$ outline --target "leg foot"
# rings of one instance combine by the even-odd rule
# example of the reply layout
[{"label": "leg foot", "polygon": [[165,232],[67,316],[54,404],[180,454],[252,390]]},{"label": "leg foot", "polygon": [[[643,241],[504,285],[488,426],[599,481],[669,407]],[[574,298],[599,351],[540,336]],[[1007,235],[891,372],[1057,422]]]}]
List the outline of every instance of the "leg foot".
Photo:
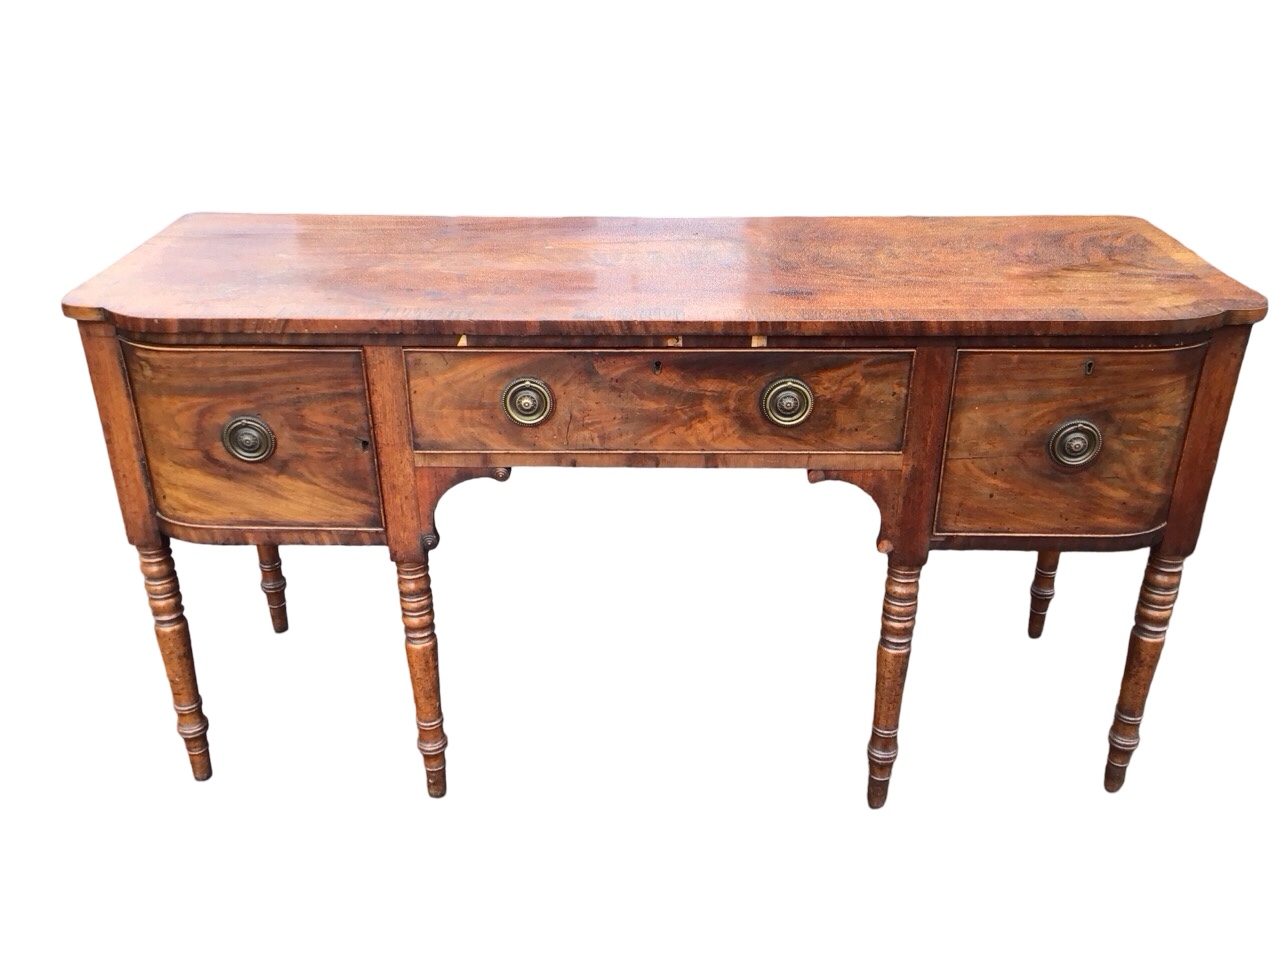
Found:
[{"label": "leg foot", "polygon": [[1040,551],[1038,555],[1033,583],[1030,590],[1031,598],[1028,634],[1031,638],[1039,638],[1042,634],[1048,609],[1054,594],[1054,581],[1058,566],[1060,554],[1058,551]]},{"label": "leg foot", "polygon": [[278,546],[274,544],[258,544],[257,549],[261,574],[261,588],[266,595],[273,628],[276,633],[283,633],[289,628],[285,595],[286,580],[283,576]]},{"label": "leg foot", "polygon": [[1139,743],[1139,728],[1152,681],[1162,650],[1166,633],[1180,584],[1184,558],[1159,555],[1153,548],[1147,565],[1138,603],[1113,724],[1109,734],[1109,752],[1104,783],[1107,792],[1117,792],[1124,783],[1128,764]]},{"label": "leg foot", "polygon": [[397,568],[402,616],[405,628],[407,658],[417,714],[418,748],[423,757],[429,796],[442,798],[446,792],[445,753],[447,739],[444,733],[440,697],[437,646],[434,624],[433,601],[426,562],[397,562]]},{"label": "leg foot", "polygon": [[884,806],[887,799],[889,783],[889,780],[878,780],[873,777],[868,778],[867,797],[868,804],[871,809],[878,809]]},{"label": "leg foot", "polygon": [[206,781],[212,774],[207,736],[208,722],[203,713],[192,653],[188,624],[184,614],[178,580],[170,549],[166,540],[160,547],[139,549],[140,564],[155,625],[155,632],[171,689],[174,707],[178,715],[178,732],[185,742],[194,778]]},{"label": "leg foot", "polygon": [[1127,766],[1118,766],[1114,765],[1109,761],[1106,768],[1104,778],[1104,789],[1110,793],[1114,793],[1120,790],[1124,783]]},{"label": "leg foot", "polygon": [[877,652],[877,671],[874,714],[871,739],[868,745],[869,775],[867,795],[869,807],[880,808],[886,800],[892,768],[897,756],[897,737],[902,698],[915,622],[920,566],[897,566],[890,556],[882,616],[881,638]]}]

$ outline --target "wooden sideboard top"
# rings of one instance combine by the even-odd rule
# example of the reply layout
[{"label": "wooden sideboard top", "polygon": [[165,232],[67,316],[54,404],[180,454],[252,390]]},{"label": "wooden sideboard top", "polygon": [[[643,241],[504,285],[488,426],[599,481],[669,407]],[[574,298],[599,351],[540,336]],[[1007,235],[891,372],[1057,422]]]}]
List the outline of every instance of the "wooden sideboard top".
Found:
[{"label": "wooden sideboard top", "polygon": [[228,214],[206,213],[185,216],[102,273],[67,295],[62,309],[76,320],[109,320],[126,331],[160,333],[381,334],[555,336],[675,335],[906,336],[934,334],[1030,336],[1178,334],[1258,321],[1266,314],[1266,298],[1226,276],[1145,220],[1123,217],[832,218],[676,219],[596,218],[550,219]]}]

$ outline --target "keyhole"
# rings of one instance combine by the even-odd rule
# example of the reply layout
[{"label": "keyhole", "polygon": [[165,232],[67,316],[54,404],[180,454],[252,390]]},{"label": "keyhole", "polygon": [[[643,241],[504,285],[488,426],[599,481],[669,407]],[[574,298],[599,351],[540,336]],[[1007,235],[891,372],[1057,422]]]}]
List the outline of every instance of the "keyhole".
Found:
[{"label": "keyhole", "polygon": [[1084,372],[1085,376],[1091,376],[1094,371],[1094,359],[1087,359],[1084,364]]},{"label": "keyhole", "polygon": [[653,372],[656,374],[661,372],[662,365],[661,361],[654,361],[652,365]]}]

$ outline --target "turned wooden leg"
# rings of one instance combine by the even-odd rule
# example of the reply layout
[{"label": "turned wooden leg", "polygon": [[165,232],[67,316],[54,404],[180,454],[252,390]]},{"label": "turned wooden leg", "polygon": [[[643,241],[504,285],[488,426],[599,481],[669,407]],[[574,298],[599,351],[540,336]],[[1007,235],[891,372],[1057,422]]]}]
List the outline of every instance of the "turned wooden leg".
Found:
[{"label": "turned wooden leg", "polygon": [[437,646],[434,624],[433,602],[427,565],[423,562],[397,562],[397,569],[401,606],[406,638],[406,650],[417,715],[418,748],[423,756],[429,796],[444,797],[446,790],[445,755],[447,740],[444,732],[440,700]]},{"label": "turned wooden leg", "polygon": [[283,575],[278,546],[274,544],[258,544],[257,549],[261,574],[261,588],[266,595],[273,628],[276,633],[282,633],[288,630],[288,620],[285,593],[286,581]]},{"label": "turned wooden leg", "polygon": [[1139,729],[1146,701],[1164,643],[1165,636],[1179,588],[1184,558],[1159,555],[1154,548],[1150,555],[1140,593],[1113,724],[1109,734],[1109,753],[1104,783],[1107,792],[1119,791],[1124,782],[1128,764],[1139,743]]},{"label": "turned wooden leg", "polygon": [[870,808],[882,808],[887,798],[889,780],[897,753],[897,737],[902,698],[915,622],[920,567],[896,566],[890,557],[883,607],[881,637],[877,652],[877,669],[874,713],[871,739],[868,746],[869,774],[867,797]]},{"label": "turned wooden leg", "polygon": [[1059,551],[1040,551],[1038,555],[1033,583],[1030,590],[1031,598],[1028,633],[1031,638],[1039,638],[1042,634],[1048,609],[1054,594],[1054,579],[1057,571],[1060,555]]},{"label": "turned wooden leg", "polygon": [[172,692],[174,708],[178,715],[178,731],[185,742],[193,774],[196,780],[206,780],[212,775],[207,736],[208,722],[202,711],[187,621],[184,615],[178,580],[168,542],[164,541],[159,548],[139,548],[139,554],[148,598],[155,625],[155,632]]}]

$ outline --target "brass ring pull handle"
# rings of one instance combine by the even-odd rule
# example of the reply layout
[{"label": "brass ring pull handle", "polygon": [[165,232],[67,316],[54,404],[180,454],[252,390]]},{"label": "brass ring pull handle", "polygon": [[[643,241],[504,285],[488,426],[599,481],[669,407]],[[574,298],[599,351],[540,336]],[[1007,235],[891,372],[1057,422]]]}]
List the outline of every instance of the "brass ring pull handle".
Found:
[{"label": "brass ring pull handle", "polygon": [[1048,442],[1048,451],[1051,458],[1060,465],[1070,467],[1083,467],[1093,462],[1099,454],[1102,446],[1102,434],[1098,427],[1090,421],[1082,419],[1073,419],[1062,424],[1053,431]]},{"label": "brass ring pull handle", "polygon": [[246,415],[232,418],[224,427],[222,433],[222,442],[227,451],[239,460],[247,462],[257,462],[265,460],[274,454],[276,443],[274,434],[265,422],[256,416]]},{"label": "brass ring pull handle", "polygon": [[502,405],[507,416],[512,422],[524,426],[536,426],[549,418],[554,408],[554,398],[548,385],[543,381],[533,378],[520,378],[507,385],[502,394]]},{"label": "brass ring pull handle", "polygon": [[771,422],[779,426],[787,427],[796,426],[808,418],[814,406],[814,396],[812,390],[803,381],[796,378],[782,378],[771,383],[764,389],[760,401],[763,414]]}]

